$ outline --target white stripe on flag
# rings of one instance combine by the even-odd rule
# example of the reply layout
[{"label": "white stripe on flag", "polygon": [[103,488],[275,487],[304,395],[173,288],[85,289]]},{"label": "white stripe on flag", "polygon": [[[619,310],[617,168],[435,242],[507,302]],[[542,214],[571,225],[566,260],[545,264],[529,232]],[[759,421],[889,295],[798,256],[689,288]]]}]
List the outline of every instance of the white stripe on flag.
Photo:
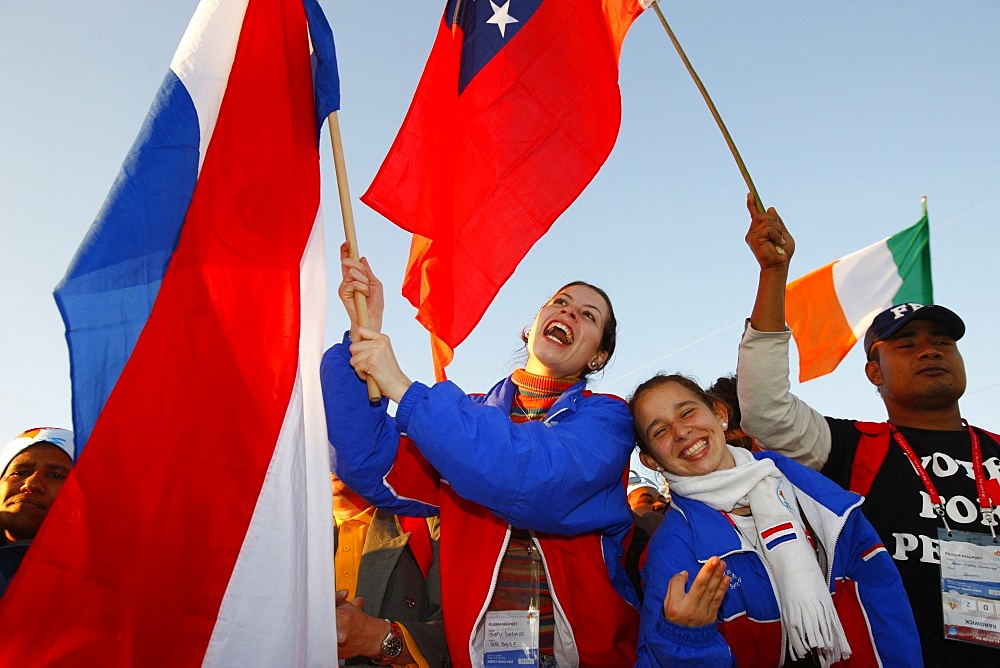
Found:
[{"label": "white stripe on flag", "polygon": [[796,538],[796,533],[794,527],[790,526],[789,527],[773,533],[769,535],[765,538],[765,544],[767,549],[773,549],[773,547],[789,538]]},{"label": "white stripe on flag", "polygon": [[322,215],[319,211],[301,265],[301,315],[298,374],[273,457],[231,579],[203,663],[207,666],[259,665],[334,666],[337,655],[334,598],[332,494],[329,473],[329,454],[319,375],[325,325],[325,248]]},{"label": "white stripe on flag", "polygon": [[875,315],[892,305],[891,301],[903,283],[885,239],[870,246],[850,254],[835,263],[832,271],[835,290],[846,320],[852,328],[856,338],[861,340]]},{"label": "white stripe on flag", "polygon": [[249,0],[202,0],[197,7],[171,62],[170,69],[178,76],[191,97],[198,115],[200,132],[198,171],[199,175],[214,130],[234,59],[243,21]]}]

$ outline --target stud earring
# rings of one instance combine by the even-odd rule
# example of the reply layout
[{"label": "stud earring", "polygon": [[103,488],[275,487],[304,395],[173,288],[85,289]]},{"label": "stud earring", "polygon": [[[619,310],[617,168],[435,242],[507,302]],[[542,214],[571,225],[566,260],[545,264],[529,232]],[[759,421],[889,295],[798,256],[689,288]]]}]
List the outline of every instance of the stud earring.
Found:
[{"label": "stud earring", "polygon": [[596,361],[592,361],[588,364],[591,369],[595,369],[598,367],[598,363]]},{"label": "stud earring", "polygon": [[724,430],[728,429],[728,424],[726,421],[722,421],[721,424],[721,425],[723,429]]}]

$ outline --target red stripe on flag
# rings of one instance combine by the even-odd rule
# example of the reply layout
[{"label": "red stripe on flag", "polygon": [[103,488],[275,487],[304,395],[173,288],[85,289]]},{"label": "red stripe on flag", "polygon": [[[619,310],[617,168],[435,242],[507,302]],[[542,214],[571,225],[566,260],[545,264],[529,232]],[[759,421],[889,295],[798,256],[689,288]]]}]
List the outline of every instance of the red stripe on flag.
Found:
[{"label": "red stripe on flag", "polygon": [[69,478],[3,603],[7,624],[0,659],[5,666],[23,655],[42,665],[193,665],[201,661],[255,506],[285,414],[296,374],[299,331],[299,265],[319,204],[319,172],[306,25],[301,1],[250,2],[220,114],[178,245],[147,324],[97,424],[80,463]]},{"label": "red stripe on flag", "polygon": [[768,529],[762,532],[761,536],[765,540],[772,535],[779,532],[787,530],[791,530],[793,527],[790,522],[786,522],[775,526]]}]

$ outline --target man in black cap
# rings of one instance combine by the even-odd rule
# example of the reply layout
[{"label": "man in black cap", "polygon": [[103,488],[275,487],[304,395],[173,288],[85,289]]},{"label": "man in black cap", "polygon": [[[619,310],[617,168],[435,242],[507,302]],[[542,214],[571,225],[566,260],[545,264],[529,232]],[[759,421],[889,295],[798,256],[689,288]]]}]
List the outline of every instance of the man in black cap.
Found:
[{"label": "man in black cap", "polygon": [[[1000,633],[993,635],[994,647],[979,643],[990,634],[973,637],[950,616],[947,627],[943,607],[939,529],[977,534],[991,545],[996,526],[989,503],[1000,504],[1000,438],[963,421],[958,402],[966,388],[965,366],[956,342],[966,333],[960,317],[945,307],[906,303],[890,307],[876,315],[863,340],[867,356],[865,374],[881,396],[888,416],[887,422],[873,423],[824,417],[790,393],[788,357],[789,331],[785,324],[785,287],[795,243],[774,210],[760,215],[751,207],[752,222],[746,239],[761,267],[757,298],[739,349],[738,390],[743,429],[769,449],[777,450],[823,473],[845,487],[866,496],[863,511],[877,531],[900,572],[920,634],[925,665],[1000,666]],[[784,255],[775,251],[775,243],[784,245]]]},{"label": "man in black cap", "polygon": [[886,406],[890,422],[903,425],[920,425],[929,429],[962,429],[962,423],[957,401],[964,392],[966,383],[964,363],[956,343],[965,334],[965,324],[955,313],[942,306],[925,306],[909,303],[888,308],[875,317],[865,336],[864,345],[868,361],[864,369],[869,381],[876,386]]}]

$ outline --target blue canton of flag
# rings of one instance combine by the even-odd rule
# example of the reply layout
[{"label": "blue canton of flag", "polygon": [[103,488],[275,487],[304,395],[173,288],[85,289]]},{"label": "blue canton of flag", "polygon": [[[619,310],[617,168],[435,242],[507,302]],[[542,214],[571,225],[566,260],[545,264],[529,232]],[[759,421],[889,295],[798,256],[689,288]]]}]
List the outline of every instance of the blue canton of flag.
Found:
[{"label": "blue canton of flag", "polygon": [[501,5],[491,0],[449,0],[444,14],[448,26],[454,28],[456,2],[459,3],[458,23],[463,31],[464,37],[459,78],[459,93],[460,95],[475,76],[523,26],[532,16],[541,4],[542,0],[505,0]]}]

